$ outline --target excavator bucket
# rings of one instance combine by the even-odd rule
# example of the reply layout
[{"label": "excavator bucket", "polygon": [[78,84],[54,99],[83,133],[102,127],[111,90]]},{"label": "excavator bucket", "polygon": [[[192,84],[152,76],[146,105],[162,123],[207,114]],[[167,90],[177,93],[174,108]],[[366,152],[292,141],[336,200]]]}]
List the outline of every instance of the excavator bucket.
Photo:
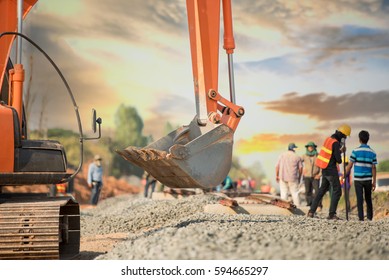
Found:
[{"label": "excavator bucket", "polygon": [[172,188],[194,188],[209,189],[214,187],[221,183],[227,175],[230,170],[231,165],[233,141],[233,130],[226,125],[222,124],[214,124],[209,122],[204,126],[199,126],[196,117],[189,125],[185,125],[170,133],[166,136],[158,140],[143,148],[139,148],[130,146],[123,150],[117,152],[124,158],[130,162],[142,168],[163,184]]}]

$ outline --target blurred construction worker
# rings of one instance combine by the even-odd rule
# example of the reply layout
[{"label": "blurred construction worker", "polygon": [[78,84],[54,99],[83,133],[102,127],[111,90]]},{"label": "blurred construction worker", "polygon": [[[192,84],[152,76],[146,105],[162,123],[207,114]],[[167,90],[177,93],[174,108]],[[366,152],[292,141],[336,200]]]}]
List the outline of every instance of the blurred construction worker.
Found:
[{"label": "blurred construction worker", "polygon": [[248,178],[244,178],[243,180],[242,178],[241,185],[241,189],[244,191],[248,191],[250,186],[248,185],[250,185],[249,180]]},{"label": "blurred construction worker", "polygon": [[233,181],[229,175],[228,174],[221,184],[222,186],[222,190],[226,191],[227,190],[233,190],[234,188]]},{"label": "blurred construction worker", "polygon": [[280,185],[280,193],[281,199],[287,200],[289,192],[291,194],[293,202],[296,206],[300,206],[299,189],[299,183],[301,178],[302,172],[302,161],[300,157],[296,154],[294,149],[298,147],[293,143],[288,144],[288,151],[280,155],[280,156],[276,165],[276,180]]},{"label": "blurred construction worker", "polygon": [[255,179],[253,178],[252,177],[249,181],[250,191],[253,192],[257,189],[256,188],[257,184]]},{"label": "blurred construction worker", "polygon": [[328,219],[333,219],[338,220],[340,219],[336,214],[338,203],[342,193],[338,173],[338,164],[342,163],[341,153],[346,151],[345,143],[346,137],[351,135],[351,127],[345,123],[339,127],[331,137],[328,137],[324,142],[315,163],[318,167],[322,169],[322,182],[317,195],[313,200],[308,215],[310,217],[314,217],[314,215],[320,202],[327,191],[330,191],[331,199]]},{"label": "blurred construction worker", "polygon": [[271,191],[271,186],[269,185],[262,185],[260,189],[260,192],[263,193],[270,193]]},{"label": "blurred construction worker", "polygon": [[102,164],[102,159],[100,155],[95,155],[94,160],[89,166],[88,175],[87,181],[89,186],[92,190],[91,191],[91,195],[90,204],[95,205],[97,205],[101,191],[103,185],[102,182],[103,171]]},{"label": "blurred construction worker", "polygon": [[363,197],[365,196],[366,205],[367,213],[367,219],[372,221],[373,217],[372,192],[376,187],[376,168],[377,160],[376,153],[367,144],[369,140],[370,136],[368,131],[362,130],[359,134],[359,140],[361,145],[353,150],[350,157],[350,162],[346,169],[346,174],[349,174],[352,167],[355,166],[354,171],[354,182],[357,199],[358,216],[360,221],[364,221]]},{"label": "blurred construction worker", "polygon": [[[144,197],[149,198],[153,197],[152,196],[152,194],[155,190],[157,180],[152,176],[149,173],[145,172],[144,175],[145,179],[146,179],[144,191]],[[151,191],[149,195],[149,189],[151,185]]]},{"label": "blurred construction worker", "polygon": [[[307,206],[311,206],[313,199],[318,193],[319,185],[321,174],[321,169],[314,164],[318,155],[317,149],[316,151],[317,146],[314,142],[310,141],[305,145],[306,149],[306,154],[302,155],[303,165],[303,177],[305,188],[305,195]],[[318,208],[322,208],[321,200]]]}]

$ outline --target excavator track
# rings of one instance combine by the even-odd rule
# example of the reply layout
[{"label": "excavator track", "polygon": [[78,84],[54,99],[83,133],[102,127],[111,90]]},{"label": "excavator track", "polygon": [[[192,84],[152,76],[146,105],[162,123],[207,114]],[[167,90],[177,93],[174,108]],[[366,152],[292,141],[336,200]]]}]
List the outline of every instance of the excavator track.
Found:
[{"label": "excavator track", "polygon": [[80,245],[80,216],[79,205],[70,197],[64,197],[50,198],[45,195],[0,194],[0,259],[19,259],[23,260],[34,259],[74,259],[79,255]]}]

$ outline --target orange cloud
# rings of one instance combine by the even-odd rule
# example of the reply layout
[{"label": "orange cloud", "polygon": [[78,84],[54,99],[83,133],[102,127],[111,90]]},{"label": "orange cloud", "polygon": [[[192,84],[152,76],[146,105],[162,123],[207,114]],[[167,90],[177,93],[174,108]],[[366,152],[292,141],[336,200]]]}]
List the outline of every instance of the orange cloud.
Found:
[{"label": "orange cloud", "polygon": [[[265,109],[288,114],[305,115],[312,119],[316,119],[320,121],[327,121],[351,119],[358,117],[365,117],[369,119],[385,116],[388,116],[387,104],[389,103],[389,90],[383,90],[379,91],[364,91],[336,96],[330,95],[326,93],[312,93],[303,95],[296,92],[285,93],[280,99],[271,101],[258,102],[257,104],[264,106]],[[363,108],[363,110],[359,110],[355,108]]]},{"label": "orange cloud", "polygon": [[242,139],[237,142],[237,151],[241,154],[248,154],[258,152],[272,152],[282,150],[286,150],[289,143],[294,142],[301,149],[303,149],[306,143],[310,141],[314,141],[319,148],[321,143],[324,139],[324,136],[317,134],[284,134],[266,133],[263,134],[257,134],[249,139]]},{"label": "orange cloud", "polygon": [[258,134],[251,137],[253,138],[247,139],[242,139],[237,142],[237,144],[238,152],[244,154],[249,154],[253,152],[268,152],[272,151],[277,150],[280,148],[281,144],[279,140],[279,136],[276,134]]}]

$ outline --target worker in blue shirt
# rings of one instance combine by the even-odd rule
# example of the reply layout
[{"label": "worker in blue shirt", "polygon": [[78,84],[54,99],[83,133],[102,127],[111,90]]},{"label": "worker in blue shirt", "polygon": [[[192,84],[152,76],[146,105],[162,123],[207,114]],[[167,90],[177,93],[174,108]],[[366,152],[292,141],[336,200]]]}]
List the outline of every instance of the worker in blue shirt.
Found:
[{"label": "worker in blue shirt", "polygon": [[101,163],[102,159],[100,155],[95,155],[94,160],[89,166],[88,175],[87,181],[89,186],[91,189],[91,195],[90,204],[95,205],[97,205],[102,187],[102,178],[103,172],[102,165]]},{"label": "worker in blue shirt", "polygon": [[359,134],[359,140],[361,145],[353,150],[350,159],[350,163],[346,169],[346,174],[349,174],[352,167],[354,166],[354,182],[357,199],[358,216],[360,221],[364,221],[364,211],[363,206],[365,197],[367,212],[367,219],[372,220],[373,216],[372,193],[376,187],[376,168],[377,160],[376,153],[367,144],[369,140],[370,136],[368,131],[362,130]]}]

